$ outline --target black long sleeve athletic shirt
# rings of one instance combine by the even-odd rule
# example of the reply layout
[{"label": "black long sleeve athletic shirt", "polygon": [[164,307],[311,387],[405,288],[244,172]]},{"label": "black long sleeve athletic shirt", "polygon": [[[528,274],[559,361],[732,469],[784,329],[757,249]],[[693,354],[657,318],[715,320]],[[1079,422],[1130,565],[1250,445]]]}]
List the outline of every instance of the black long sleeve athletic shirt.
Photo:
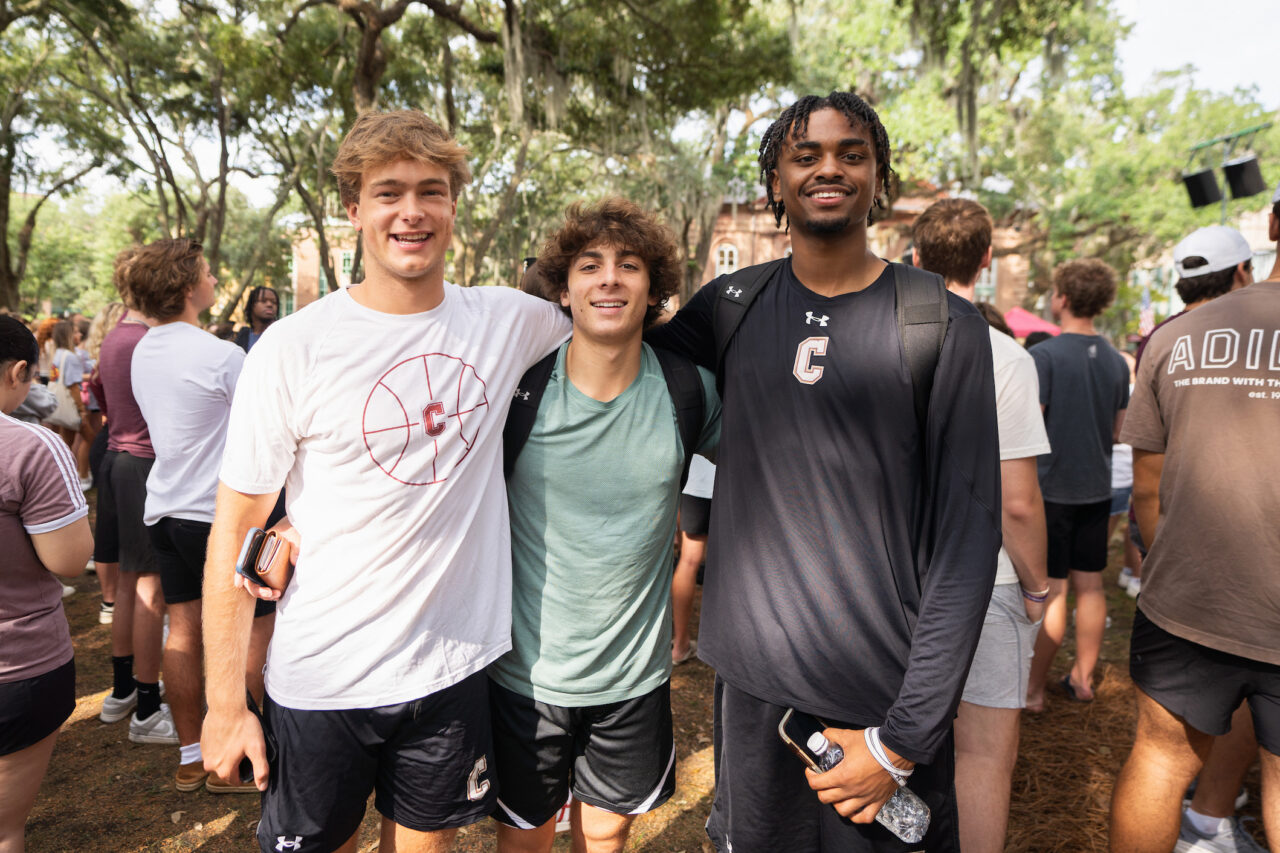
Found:
[{"label": "black long sleeve athletic shirt", "polygon": [[[936,370],[923,442],[915,415],[911,380],[897,328],[891,269],[862,291],[826,298],[802,286],[787,261],[750,307],[726,352],[723,371],[723,412],[700,629],[699,655],[733,686],[766,701],[858,727],[880,725],[886,745],[917,763],[930,763],[951,725],[991,595],[1000,537],[999,454],[991,350],[986,322],[967,301],[950,295],[948,329]],[[723,276],[702,288],[670,322],[646,337],[715,370],[712,311]]]}]

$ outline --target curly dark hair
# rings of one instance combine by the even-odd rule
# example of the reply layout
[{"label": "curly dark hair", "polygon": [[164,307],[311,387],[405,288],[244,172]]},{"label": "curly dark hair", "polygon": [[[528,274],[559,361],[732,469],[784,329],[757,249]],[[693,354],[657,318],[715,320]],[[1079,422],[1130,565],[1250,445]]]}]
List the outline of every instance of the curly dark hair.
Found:
[{"label": "curly dark hair", "polygon": [[1081,319],[1093,318],[1107,308],[1115,298],[1117,290],[1116,274],[1112,267],[1099,259],[1087,258],[1067,261],[1060,264],[1053,270],[1052,281],[1054,290],[1065,297],[1067,305],[1072,314]]},{"label": "curly dark hair", "polygon": [[614,197],[590,205],[575,203],[567,209],[563,226],[547,240],[536,263],[536,275],[526,277],[537,293],[550,301],[558,301],[567,287],[568,271],[573,261],[585,250],[593,246],[607,245],[633,252],[643,259],[648,269],[650,296],[657,296],[657,303],[647,307],[644,323],[646,329],[654,324],[671,296],[678,292],[682,279],[682,253],[672,232],[654,216],[628,200]]},{"label": "curly dark hair", "polygon": [[[892,183],[897,178],[891,163],[891,151],[887,133],[876,111],[859,96],[851,92],[834,91],[826,96],[806,95],[785,110],[766,130],[761,140],[758,157],[761,183],[765,186],[768,206],[774,213],[776,224],[781,225],[786,212],[784,202],[774,196],[771,178],[776,169],[781,148],[789,136],[801,137],[807,133],[809,118],[813,112],[824,109],[833,109],[845,116],[851,126],[866,126],[874,140],[877,174],[881,191],[877,193],[872,209],[884,208]],[[869,213],[868,224],[873,220]]]},{"label": "curly dark hair", "polygon": [[202,244],[190,238],[177,238],[160,240],[122,253],[117,259],[115,271],[116,286],[126,304],[157,320],[169,320],[181,314],[185,307],[188,291],[199,283],[202,272]]}]

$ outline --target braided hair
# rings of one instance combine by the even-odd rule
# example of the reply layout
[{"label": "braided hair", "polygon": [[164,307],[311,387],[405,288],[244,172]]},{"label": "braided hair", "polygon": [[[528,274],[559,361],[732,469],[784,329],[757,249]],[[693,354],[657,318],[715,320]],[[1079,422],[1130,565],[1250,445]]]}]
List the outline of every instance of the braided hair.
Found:
[{"label": "braided hair", "polygon": [[851,126],[864,126],[871,132],[874,142],[877,174],[881,192],[877,192],[873,207],[883,208],[895,175],[891,165],[891,152],[887,132],[875,110],[860,97],[852,92],[833,91],[828,96],[806,95],[785,110],[766,130],[761,141],[758,157],[761,183],[766,187],[768,207],[774,212],[776,223],[780,226],[786,213],[784,201],[774,196],[771,177],[777,166],[780,151],[789,136],[801,137],[806,134],[810,116],[813,112],[823,109],[833,109],[845,116]]}]

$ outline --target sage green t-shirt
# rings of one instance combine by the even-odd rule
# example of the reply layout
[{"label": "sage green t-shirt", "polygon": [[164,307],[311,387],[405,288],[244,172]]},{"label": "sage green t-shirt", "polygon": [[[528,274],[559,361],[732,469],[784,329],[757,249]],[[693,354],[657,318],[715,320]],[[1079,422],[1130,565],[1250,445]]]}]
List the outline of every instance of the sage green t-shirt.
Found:
[{"label": "sage green t-shirt", "polygon": [[[650,348],[644,344],[640,374],[621,395],[605,403],[584,395],[568,381],[564,365],[567,344],[561,347],[531,432],[508,481],[513,567],[512,650],[489,667],[490,677],[506,688],[546,703],[576,708],[641,697],[670,677],[670,581],[683,454],[674,409],[659,362]],[[712,374],[699,368],[705,392],[704,426],[697,451],[705,454],[714,449],[720,434],[720,406]]]}]

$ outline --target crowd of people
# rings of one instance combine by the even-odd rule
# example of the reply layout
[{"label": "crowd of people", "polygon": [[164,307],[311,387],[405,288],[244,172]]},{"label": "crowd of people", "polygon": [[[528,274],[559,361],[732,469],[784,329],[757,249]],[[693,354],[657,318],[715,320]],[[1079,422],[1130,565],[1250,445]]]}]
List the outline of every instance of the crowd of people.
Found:
[{"label": "crowd of people", "polygon": [[[1276,524],[1280,381],[1280,269],[1255,284],[1248,244],[1231,228],[1199,229],[1174,249],[1186,311],[1151,333],[1131,366],[1094,324],[1116,296],[1116,272],[1096,258],[1071,259],[1053,270],[1051,308],[1062,334],[1024,347],[974,302],[977,279],[992,260],[992,217],[974,200],[943,199],[915,221],[912,264],[885,262],[870,249],[867,229],[893,184],[889,135],[876,112],[854,94],[800,98],[763,135],[758,164],[769,207],[791,236],[790,256],[716,278],[661,323],[683,276],[682,251],[658,216],[618,197],[570,207],[517,288],[457,288],[443,275],[469,152],[419,112],[366,113],[351,127],[332,164],[346,212],[362,241],[366,278],[280,320],[278,294],[261,286],[246,294],[242,329],[202,327],[218,283],[195,240],[171,238],[121,252],[113,276],[122,301],[95,316],[26,325],[0,315],[0,547],[17,558],[0,576],[0,853],[22,850],[23,825],[75,697],[74,660],[58,582],[93,561],[111,631],[112,687],[98,718],[127,725],[130,741],[177,747],[176,789],[262,793],[257,839],[263,851],[353,851],[370,793],[381,816],[381,851],[448,851],[458,828],[492,816],[501,853],[547,853],[567,800],[575,851],[623,851],[634,820],[673,796],[676,758],[670,697],[672,668],[696,656],[714,669],[715,794],[706,830],[719,851],[1003,851],[1022,712],[1043,712],[1047,689],[1090,703],[1107,615],[1101,574],[1115,527],[1124,525],[1126,585],[1139,598],[1130,659],[1139,714],[1133,750],[1116,783],[1110,842],[1115,853],[1262,850],[1233,816],[1243,776],[1260,756],[1266,826],[1280,833],[1280,593],[1265,555],[1280,552]],[[256,574],[263,531],[285,545],[291,572]],[[1048,679],[1070,622],[1076,657],[1060,682]],[[928,829],[911,836],[898,790],[908,788]],[[96,529],[90,533],[84,494],[96,485]],[[690,621],[699,581],[704,586],[697,640]],[[1280,243],[1280,187],[1269,227]]]}]

